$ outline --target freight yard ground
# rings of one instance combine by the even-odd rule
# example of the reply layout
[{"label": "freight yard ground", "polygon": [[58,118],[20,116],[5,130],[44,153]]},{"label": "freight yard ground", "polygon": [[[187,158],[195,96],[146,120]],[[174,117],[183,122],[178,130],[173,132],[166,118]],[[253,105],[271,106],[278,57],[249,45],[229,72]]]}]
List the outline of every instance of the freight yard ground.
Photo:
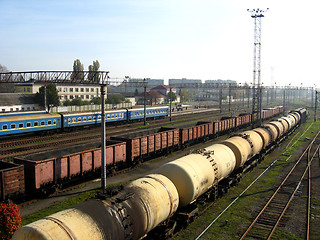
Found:
[{"label": "freight yard ground", "polygon": [[[282,168],[289,168],[288,163],[292,164],[297,153],[292,155],[294,156],[287,160],[288,151],[283,155],[283,150],[290,140],[281,144],[280,148],[276,150],[264,160],[261,164],[248,174],[246,174],[238,186],[231,189],[229,193],[222,198],[217,200],[209,210],[186,229],[177,239],[195,239],[199,233],[229,205],[265,168],[275,159],[279,160],[268,172],[266,177],[262,178],[235,204],[223,215],[215,223],[210,229],[209,233],[202,239],[238,239],[250,223],[251,218],[255,215],[263,203],[271,194],[276,181],[280,179],[279,175],[285,172]],[[60,205],[60,209],[52,207],[64,203],[66,199],[80,198],[80,192],[96,188],[100,186],[100,181],[96,181],[82,185],[76,189],[42,200],[33,203],[21,208],[21,212],[24,224],[63,209],[63,206],[68,207],[72,206],[72,201],[64,205]],[[189,148],[185,151],[179,151],[169,156],[165,156],[155,160],[146,163],[138,168],[132,170],[128,173],[112,177],[107,179],[108,184],[115,184],[127,182],[152,172],[159,166],[189,153],[191,149],[202,148],[223,139],[219,138],[214,141],[209,142]],[[300,209],[298,210],[292,209],[293,213],[281,235],[277,235],[279,239],[300,239],[299,237],[304,236],[299,231],[301,225],[301,221],[304,217]],[[319,190],[314,195],[313,216],[314,224],[319,224],[319,204]],[[307,144],[306,137],[311,138],[319,128],[319,125],[314,125],[308,132],[297,141],[301,148]],[[313,182],[313,186],[317,186],[320,182],[320,173],[319,162],[315,162],[312,170],[317,170],[317,174],[314,178]],[[305,124],[289,137],[289,139],[298,134],[297,140],[309,125]],[[312,239],[318,239],[313,236],[319,236],[319,230],[312,225]],[[46,215],[38,214],[40,209],[45,209],[47,210],[41,213]],[[297,151],[297,146],[290,149],[293,152]],[[296,197],[296,201],[304,197],[304,195]],[[30,217],[33,213],[37,214],[37,217]]]}]

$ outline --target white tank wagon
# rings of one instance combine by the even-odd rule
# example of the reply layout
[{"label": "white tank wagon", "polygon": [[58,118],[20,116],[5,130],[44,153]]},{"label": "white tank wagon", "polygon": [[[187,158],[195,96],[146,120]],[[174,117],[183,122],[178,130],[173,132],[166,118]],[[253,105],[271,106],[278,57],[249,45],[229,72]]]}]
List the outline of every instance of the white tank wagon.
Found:
[{"label": "white tank wagon", "polygon": [[265,149],[271,142],[271,137],[268,131],[266,130],[268,129],[262,128],[255,128],[257,129],[253,129],[253,131],[257,132],[260,136],[263,142],[263,149]]},{"label": "white tank wagon", "polygon": [[278,121],[272,121],[268,123],[276,127],[278,133],[277,138],[279,138],[283,135],[284,131],[284,128],[282,124]]},{"label": "white tank wagon", "polygon": [[244,138],[240,136],[234,136],[222,142],[221,144],[223,144],[230,148],[233,152],[236,158],[236,164],[235,169],[237,169],[240,167],[242,167],[249,157],[252,151],[252,146],[249,142],[249,141]]},{"label": "white tank wagon", "polygon": [[243,132],[244,135],[248,136],[249,139],[252,144],[252,147],[251,156],[254,156],[259,153],[262,149],[264,144],[262,138],[256,131],[250,130],[248,131]]},{"label": "white tank wagon", "polygon": [[185,206],[195,201],[196,199],[210,188],[211,188],[215,181],[216,175],[214,168],[211,163],[207,158],[207,157],[201,154],[191,154],[178,159],[163,165],[156,172],[165,176],[171,180],[177,189],[179,196],[179,207]]},{"label": "white tank wagon", "polygon": [[271,142],[274,142],[278,137],[278,132],[279,132],[275,126],[269,123],[265,124],[264,123],[263,128],[265,128],[267,130],[270,136],[271,140]]},{"label": "white tank wagon", "polygon": [[203,154],[207,155],[211,162],[213,162],[216,164],[214,165],[217,169],[216,174],[216,178],[220,181],[225,178],[229,176],[234,170],[236,165],[236,158],[234,153],[230,148],[225,145],[221,144],[214,144],[204,149],[205,153]]},{"label": "white tank wagon", "polygon": [[60,239],[76,239],[80,240],[95,239],[139,239],[159,224],[174,214],[178,207],[179,203],[179,199],[177,190],[171,181],[163,175],[157,174],[150,174],[145,177],[138,179],[127,185],[124,188],[119,194],[112,198],[107,200],[90,200],[71,208],[57,213],[27,225],[17,230],[12,239],[35,239],[57,240]]},{"label": "white tank wagon", "polygon": [[289,128],[289,124],[285,119],[281,118],[280,117],[277,121],[281,123],[283,126],[283,130],[284,128],[283,133],[284,134],[286,134],[288,132]]}]

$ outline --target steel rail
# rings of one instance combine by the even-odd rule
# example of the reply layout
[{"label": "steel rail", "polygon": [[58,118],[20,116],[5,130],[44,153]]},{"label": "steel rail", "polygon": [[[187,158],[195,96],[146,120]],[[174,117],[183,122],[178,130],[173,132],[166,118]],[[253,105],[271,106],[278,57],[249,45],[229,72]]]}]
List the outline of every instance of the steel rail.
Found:
[{"label": "steel rail", "polygon": [[[307,173],[308,171],[309,173],[311,163],[315,156],[316,152],[316,150],[313,156],[309,162],[309,156],[308,159],[308,163],[305,170],[303,174],[299,180],[299,181],[295,189],[285,207],[277,220],[277,221],[272,230],[268,236],[267,240],[271,239],[272,236],[278,226],[280,222],[280,221],[284,215],[294,197],[300,186],[304,178]],[[310,196],[308,198],[308,203],[309,205]],[[308,205],[307,208],[309,209]],[[311,147],[310,148],[311,150]],[[310,181],[310,178],[309,179]],[[309,223],[308,224],[309,226]]]},{"label": "steel rail", "polygon": [[257,222],[262,214],[263,214],[272,201],[275,197],[286,182],[287,181],[289,177],[295,169],[309,149],[315,141],[318,136],[319,136],[320,132],[320,131],[319,131],[311,142],[301,155],[290,171],[271,197],[259,213],[247,229],[240,239],[241,240],[242,240],[246,237],[249,232]]}]

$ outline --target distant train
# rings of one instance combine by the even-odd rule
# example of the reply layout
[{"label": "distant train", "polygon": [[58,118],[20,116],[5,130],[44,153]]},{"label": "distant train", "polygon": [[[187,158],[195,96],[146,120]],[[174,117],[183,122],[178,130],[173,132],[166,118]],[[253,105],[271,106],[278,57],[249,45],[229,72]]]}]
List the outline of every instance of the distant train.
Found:
[{"label": "distant train", "polygon": [[[13,135],[47,131],[68,130],[73,128],[101,124],[101,113],[97,112],[68,113],[48,114],[43,111],[37,112],[28,112],[10,113],[0,114],[0,137],[4,137]],[[105,115],[106,123],[133,121],[144,119],[144,108],[137,108],[133,109],[127,109],[106,111]],[[150,107],[146,108],[146,119],[155,118],[159,118],[168,116],[169,108],[168,106],[163,106],[159,107]]]},{"label": "distant train", "polygon": [[184,226],[190,221],[197,206],[193,203],[202,197],[206,199],[214,199],[222,195],[232,186],[239,182],[244,172],[253,167],[262,160],[265,153],[270,151],[296,129],[300,124],[306,120],[306,109],[298,109],[278,119],[275,119],[257,128],[234,135],[221,142],[207,147],[201,151],[177,159],[163,165],[153,173],[138,179],[126,185],[115,196],[108,198],[104,196],[84,202],[78,205],[51,215],[18,229],[12,239],[52,239],[141,239],[146,236],[152,239],[156,239],[171,236],[176,226]]}]

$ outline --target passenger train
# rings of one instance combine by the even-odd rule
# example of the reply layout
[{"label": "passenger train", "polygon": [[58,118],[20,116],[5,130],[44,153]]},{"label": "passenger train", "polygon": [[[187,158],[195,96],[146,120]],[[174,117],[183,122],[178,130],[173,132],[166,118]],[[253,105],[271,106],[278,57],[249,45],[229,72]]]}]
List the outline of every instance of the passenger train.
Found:
[{"label": "passenger train", "polygon": [[[101,124],[101,113],[97,112],[66,113],[53,114],[49,114],[44,111],[40,111],[38,112],[28,112],[6,113],[0,115],[0,137],[5,137],[13,135],[47,131],[68,130],[76,127],[93,126],[91,125]],[[144,118],[144,108],[136,108],[132,109],[127,109],[106,111],[105,115],[106,123],[110,123],[132,121],[136,121]],[[150,107],[146,108],[146,118],[159,118],[168,116],[169,106],[162,106],[160,107]]]}]

